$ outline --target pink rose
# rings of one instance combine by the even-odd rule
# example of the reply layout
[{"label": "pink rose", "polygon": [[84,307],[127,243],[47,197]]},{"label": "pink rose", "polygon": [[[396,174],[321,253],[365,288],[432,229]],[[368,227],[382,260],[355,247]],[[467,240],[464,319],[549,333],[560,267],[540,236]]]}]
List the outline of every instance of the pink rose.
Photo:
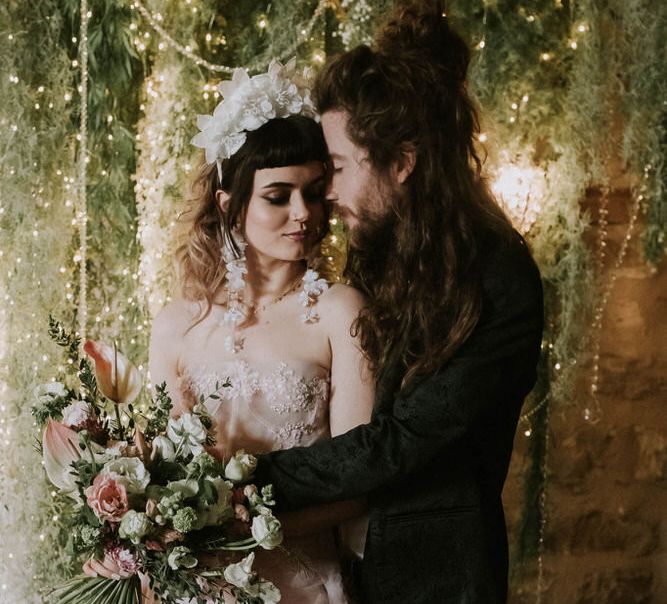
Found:
[{"label": "pink rose", "polygon": [[234,504],[235,517],[244,522],[250,522],[250,517],[248,509],[244,505],[240,504]]},{"label": "pink rose", "polygon": [[124,485],[118,482],[111,476],[104,474],[99,474],[94,480],[92,485],[85,490],[88,504],[100,520],[107,520],[111,522],[119,522],[123,516],[128,510],[128,500],[126,490]]}]

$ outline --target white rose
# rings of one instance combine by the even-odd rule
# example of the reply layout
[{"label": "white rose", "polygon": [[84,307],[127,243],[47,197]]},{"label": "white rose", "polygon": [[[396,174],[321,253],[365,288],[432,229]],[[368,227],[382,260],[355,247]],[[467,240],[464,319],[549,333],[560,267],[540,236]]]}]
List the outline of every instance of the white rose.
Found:
[{"label": "white rose", "polygon": [[109,461],[104,466],[100,473],[112,476],[115,480],[124,485],[128,493],[136,493],[140,494],[144,492],[150,481],[150,474],[140,459],[136,457],[122,457]]},{"label": "white rose", "polygon": [[238,563],[229,564],[224,570],[224,578],[229,583],[244,590],[248,588],[256,575],[252,568],[255,556],[254,551],[244,558]]},{"label": "white rose", "polygon": [[242,450],[239,450],[230,460],[225,467],[225,477],[236,482],[243,482],[248,480],[252,475],[257,465],[257,459],[252,455],[246,453]]},{"label": "white rose", "polygon": [[171,418],[168,423],[167,432],[167,436],[174,444],[177,450],[185,456],[191,454],[196,455],[204,451],[204,444],[206,440],[206,430],[198,416],[191,414],[185,414],[177,419]]},{"label": "white rose", "polygon": [[270,514],[262,514],[253,518],[251,529],[252,535],[258,545],[267,550],[273,549],[282,543],[283,537],[280,521]]},{"label": "white rose", "polygon": [[52,399],[59,398],[67,396],[67,388],[60,382],[50,382],[36,386],[33,392],[34,396],[42,402],[47,402]]},{"label": "white rose", "polygon": [[151,459],[153,460],[157,457],[167,462],[173,461],[175,457],[175,447],[171,440],[164,436],[157,436],[152,443]]},{"label": "white rose", "polygon": [[91,412],[90,407],[87,402],[79,400],[72,403],[62,411],[63,418],[62,423],[68,427],[73,427],[85,423],[91,416]]},{"label": "white rose", "polygon": [[137,512],[134,510],[129,510],[122,518],[119,528],[118,533],[121,538],[130,539],[135,544],[140,543],[142,537],[147,534],[150,529],[151,524],[150,521],[145,513]]}]

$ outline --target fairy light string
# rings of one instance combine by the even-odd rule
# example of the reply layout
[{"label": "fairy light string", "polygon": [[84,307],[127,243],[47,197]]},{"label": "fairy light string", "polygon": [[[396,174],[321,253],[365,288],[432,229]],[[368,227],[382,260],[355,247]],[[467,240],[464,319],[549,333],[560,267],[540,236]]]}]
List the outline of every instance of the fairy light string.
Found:
[{"label": "fairy light string", "polygon": [[[599,421],[602,411],[598,396],[600,377],[600,357],[601,337],[604,315],[620,269],[626,257],[645,196],[652,166],[648,164],[644,167],[643,182],[637,193],[633,195],[633,201],[626,231],[621,243],[617,256],[601,289],[597,304],[594,309],[593,322],[591,328],[592,369],[589,387],[590,404],[583,409],[583,418],[587,421],[593,423]],[[601,278],[606,262],[608,239],[608,211],[609,187],[604,187],[600,204],[597,243],[597,266]]]},{"label": "fairy light string", "polygon": [[87,303],[87,195],[87,177],[88,151],[87,131],[88,109],[88,27],[91,14],[88,9],[88,0],[81,0],[80,11],[80,42],[79,46],[81,82],[80,87],[80,119],[78,173],[78,205],[76,218],[78,223],[79,249],[75,257],[79,267],[78,329],[81,342],[85,342],[88,310]]},{"label": "fairy light string", "polygon": [[[182,45],[171,36],[161,24],[163,17],[160,13],[152,14],[140,0],[134,0],[131,7],[137,10],[164,42],[168,46],[197,65],[214,72],[232,74],[235,67],[213,63],[208,61],[193,51],[192,47]],[[303,42],[309,38],[316,24],[322,17],[326,9],[330,4],[330,0],[320,0],[309,22],[299,30],[299,34],[294,44],[278,58],[283,61],[289,59]],[[264,68],[263,64],[253,64],[247,68],[252,71]]]}]

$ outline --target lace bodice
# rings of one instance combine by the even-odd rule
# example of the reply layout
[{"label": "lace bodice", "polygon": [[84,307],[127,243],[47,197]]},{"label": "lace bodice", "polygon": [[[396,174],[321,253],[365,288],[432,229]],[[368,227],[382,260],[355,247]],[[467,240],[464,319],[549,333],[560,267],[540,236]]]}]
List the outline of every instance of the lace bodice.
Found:
[{"label": "lace bodice", "polygon": [[[213,366],[187,370],[182,377],[181,387],[183,396],[193,402],[203,396],[207,410],[213,419],[218,445],[226,457],[239,448],[255,453],[306,445],[330,436],[328,407],[329,397],[329,374],[325,369],[313,363],[302,361],[260,361],[234,360]],[[229,387],[220,387],[227,381],[231,382]]]}]

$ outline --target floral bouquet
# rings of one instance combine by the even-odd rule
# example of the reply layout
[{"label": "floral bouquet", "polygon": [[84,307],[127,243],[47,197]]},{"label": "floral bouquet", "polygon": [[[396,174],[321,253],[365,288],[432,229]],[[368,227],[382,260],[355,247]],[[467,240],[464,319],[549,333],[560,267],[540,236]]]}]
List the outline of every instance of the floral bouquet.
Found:
[{"label": "floral bouquet", "polygon": [[[55,381],[39,388],[33,414],[44,427],[42,444],[43,461],[48,477],[62,495],[63,503],[59,521],[68,537],[67,550],[75,564],[88,560],[83,568],[88,571],[51,590],[48,601],[64,604],[140,604],[143,592],[149,599],[180,604],[216,604],[223,601],[225,592],[233,595],[239,603],[257,604],[278,602],[281,594],[273,584],[258,577],[252,569],[255,548],[273,549],[283,541],[280,523],[272,514],[273,497],[270,484],[260,489],[249,483],[257,459],[241,450],[226,462],[217,460],[205,450],[214,443],[210,434],[211,422],[201,397],[191,412],[176,418],[169,416],[172,405],[164,384],[156,387],[156,395],[144,412],[132,406],[141,393],[140,373],[115,347],[88,340],[83,349],[94,361],[94,369],[86,358],[78,359],[79,341],[51,318],[50,335],[60,345],[67,348],[70,366],[78,367],[78,387],[74,389]],[[93,576],[91,558],[108,569],[111,577]],[[245,558],[233,563],[233,552],[248,552]],[[217,384],[212,399],[229,383]]]}]

